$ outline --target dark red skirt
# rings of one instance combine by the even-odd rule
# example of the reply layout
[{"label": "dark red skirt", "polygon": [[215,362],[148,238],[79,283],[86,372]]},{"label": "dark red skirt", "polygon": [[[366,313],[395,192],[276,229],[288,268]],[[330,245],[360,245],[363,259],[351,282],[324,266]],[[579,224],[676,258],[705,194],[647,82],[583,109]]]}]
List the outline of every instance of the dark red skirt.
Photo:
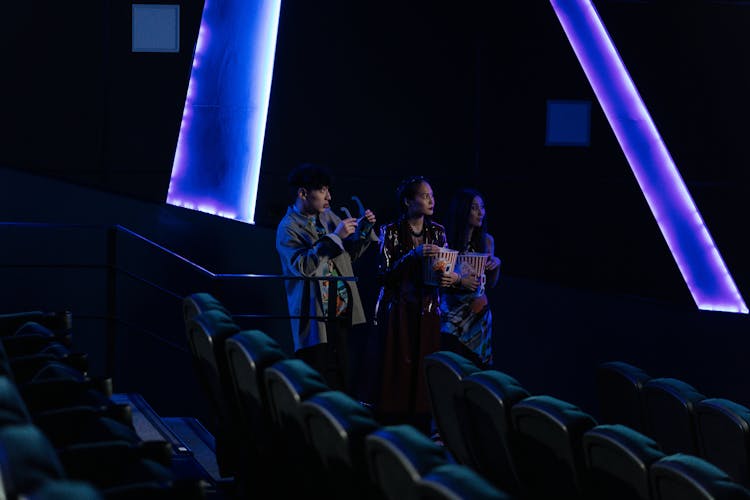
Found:
[{"label": "dark red skirt", "polygon": [[440,324],[439,309],[435,303],[429,300],[427,304],[404,302],[389,302],[386,308],[381,308],[380,328],[384,328],[384,352],[379,404],[378,409],[382,419],[388,422],[421,423],[429,421],[430,409],[424,371],[424,356],[440,350]]}]

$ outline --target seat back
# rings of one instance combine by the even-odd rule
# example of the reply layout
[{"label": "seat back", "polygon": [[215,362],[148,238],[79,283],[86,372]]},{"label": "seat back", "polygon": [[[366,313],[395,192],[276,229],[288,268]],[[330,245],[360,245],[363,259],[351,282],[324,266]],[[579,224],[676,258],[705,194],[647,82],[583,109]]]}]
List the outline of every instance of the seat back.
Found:
[{"label": "seat back", "polygon": [[228,372],[226,353],[224,346],[225,340],[239,331],[238,327],[227,314],[218,310],[210,310],[194,316],[187,324],[187,337],[197,378],[210,404],[215,418],[217,457],[221,475],[225,477],[234,474],[239,452],[235,436],[238,416],[238,411],[232,390],[232,382]]},{"label": "seat back", "polygon": [[365,436],[376,429],[378,425],[369,410],[342,392],[336,391],[326,391],[312,396],[302,403],[301,410],[306,425],[311,447],[315,452],[320,462],[327,488],[323,496],[345,499],[355,498],[375,489],[371,486],[367,470],[364,449]]},{"label": "seat back", "polygon": [[584,433],[596,425],[595,419],[573,405],[549,396],[531,396],[519,402],[511,409],[512,423],[519,437],[519,448],[516,458],[517,469],[523,488],[534,497],[557,498],[577,498],[583,495],[587,487],[586,483],[585,466],[581,441]]},{"label": "seat back", "polygon": [[680,452],[695,455],[699,455],[694,417],[694,406],[706,397],[700,393],[696,389],[683,381],[671,378],[655,378],[646,383],[643,390],[646,425],[645,434],[657,441],[666,455]]},{"label": "seat back", "polygon": [[466,426],[466,418],[463,397],[463,391],[461,383],[463,379],[481,370],[464,357],[449,351],[440,351],[426,356],[424,360],[425,374],[432,414],[443,441],[458,462],[475,466],[475,462],[470,454],[463,431]]},{"label": "seat back", "polygon": [[227,339],[225,345],[229,372],[233,387],[239,403],[240,416],[245,425],[250,422],[257,422],[258,417],[264,412],[268,414],[266,389],[263,376],[266,369],[279,361],[287,359],[286,355],[276,341],[262,332],[255,330],[239,332]]},{"label": "seat back", "polygon": [[31,423],[31,418],[28,410],[24,402],[15,385],[8,376],[0,375],[0,426],[18,424]]},{"label": "seat back", "polygon": [[[57,500],[64,499],[87,500],[102,500],[106,497],[90,484],[85,482],[65,480],[54,480],[43,483],[43,485],[27,497],[30,500]],[[113,498],[109,494],[106,498]]]},{"label": "seat back", "polygon": [[53,330],[60,331],[70,330],[72,327],[72,315],[71,311],[48,312],[36,311],[21,312],[0,314],[0,336],[14,335],[20,327],[29,322],[35,322]]},{"label": "seat back", "polygon": [[301,360],[293,359],[287,359],[276,363],[264,371],[264,381],[272,420],[274,424],[285,433],[297,431],[291,428],[300,424],[299,430],[302,434],[300,438],[304,437],[304,427],[300,409],[302,402],[314,394],[330,390],[320,374]]},{"label": "seat back", "polygon": [[650,500],[651,496],[649,469],[652,463],[664,457],[664,453],[659,448],[655,441],[636,431],[620,424],[597,426],[584,433],[582,441],[590,485],[592,498],[605,498],[609,500]]},{"label": "seat back", "polygon": [[513,497],[499,490],[480,475],[466,466],[455,464],[446,464],[434,468],[417,482],[417,497],[421,500],[458,500],[462,499],[483,500],[509,500]]},{"label": "seat back", "polygon": [[676,454],[662,458],[651,465],[651,478],[654,497],[658,500],[745,500],[750,499],[750,492],[739,484],[734,482],[726,473],[703,459],[685,454]]},{"label": "seat back", "polygon": [[716,398],[710,398],[696,403],[694,411],[700,455],[709,462],[715,465],[725,472],[737,482],[747,487],[750,486],[750,409],[729,400]]},{"label": "seat back", "polygon": [[10,359],[6,351],[2,345],[2,342],[0,342],[0,375],[6,376],[15,381],[15,375],[12,369]]},{"label": "seat back", "polygon": [[418,498],[417,489],[417,482],[434,468],[448,463],[448,457],[444,448],[436,444],[412,426],[406,425],[394,425],[380,428],[365,437],[366,454],[370,476],[373,482],[384,497],[390,500],[409,500]]},{"label": "seat back", "polygon": [[600,364],[597,369],[597,389],[602,423],[610,424],[619,423],[635,430],[641,431],[645,430],[644,423],[642,393],[643,387],[651,378],[647,373],[635,366],[622,362],[614,361]]},{"label": "seat back", "polygon": [[304,494],[306,490],[320,485],[320,471],[319,462],[308,443],[307,429],[302,414],[302,403],[313,395],[330,390],[320,374],[301,360],[295,359],[285,359],[277,362],[265,370],[263,375],[272,424],[279,441],[279,446],[288,466],[298,480],[284,485],[289,488],[289,496]]},{"label": "seat back", "polygon": [[189,295],[183,299],[183,318],[186,325],[192,319],[196,316],[204,312],[211,310],[217,310],[222,312],[231,317],[230,313],[223,304],[210,294],[206,293],[195,293],[190,295]]},{"label": "seat back", "polygon": [[286,359],[285,354],[275,340],[260,331],[254,330],[238,332],[225,341],[225,346],[229,373],[238,410],[238,426],[242,467],[237,472],[244,485],[259,484],[270,480],[275,472],[280,472],[274,441],[275,434],[271,422],[263,375],[265,370],[278,361]]},{"label": "seat back", "polygon": [[468,447],[476,465],[476,470],[484,477],[503,490],[513,493],[519,492],[520,485],[513,466],[513,454],[516,446],[517,436],[511,424],[511,408],[517,403],[530,395],[514,378],[495,370],[479,371],[463,379],[462,383],[466,413],[466,423],[464,431]]},{"label": "seat back", "polygon": [[10,425],[0,427],[0,468],[2,472],[2,486],[5,490],[6,498],[14,498],[18,495],[25,495],[37,490],[45,483],[51,480],[64,479],[64,470],[51,444],[38,428],[30,424]]}]

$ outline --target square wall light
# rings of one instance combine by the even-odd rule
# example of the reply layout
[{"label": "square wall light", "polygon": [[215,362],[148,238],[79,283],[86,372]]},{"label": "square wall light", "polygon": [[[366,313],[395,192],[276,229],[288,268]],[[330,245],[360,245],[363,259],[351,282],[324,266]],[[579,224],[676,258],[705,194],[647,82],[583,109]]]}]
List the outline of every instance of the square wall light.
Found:
[{"label": "square wall light", "polygon": [[152,4],[132,4],[132,52],[163,52],[174,53],[179,52],[180,45],[179,41],[180,35],[179,25],[180,21],[180,5]]},{"label": "square wall light", "polygon": [[591,101],[559,100],[547,100],[547,107],[546,137],[545,146],[590,146],[590,127]]}]

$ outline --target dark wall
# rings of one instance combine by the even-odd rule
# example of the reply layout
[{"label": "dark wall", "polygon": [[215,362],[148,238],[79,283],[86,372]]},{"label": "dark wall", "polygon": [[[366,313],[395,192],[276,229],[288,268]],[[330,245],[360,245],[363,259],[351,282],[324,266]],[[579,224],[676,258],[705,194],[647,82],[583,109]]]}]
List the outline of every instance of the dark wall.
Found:
[{"label": "dark wall", "polygon": [[[516,377],[531,393],[552,395],[578,405],[595,415],[599,411],[594,381],[597,363],[619,359],[638,365],[651,375],[681,378],[709,396],[729,398],[750,407],[750,377],[744,360],[750,347],[750,316],[702,311],[652,300],[579,289],[504,274],[497,287],[488,292],[494,316],[495,367]],[[90,355],[92,375],[107,373],[108,303],[109,224],[120,223],[217,272],[279,272],[273,230],[143,201],[11,170],[0,169],[0,220],[85,224],[57,229],[0,225],[0,312],[39,309],[72,310],[75,348]],[[284,313],[286,306],[282,285],[273,282],[211,284],[204,275],[180,261],[121,233],[117,241],[116,316],[117,324],[112,372],[117,392],[140,392],[161,415],[192,415],[211,426],[207,404],[193,376],[181,316],[181,295],[211,289],[234,313]],[[364,399],[379,371],[368,350],[378,345],[372,328],[354,329],[351,340],[357,362],[353,364]],[[260,329],[275,338],[289,352],[292,338],[287,320],[241,320],[241,327]],[[375,253],[369,251],[360,266],[361,277],[359,285],[367,302],[376,289],[369,273]],[[146,279],[158,287],[134,279],[134,275]]]},{"label": "dark wall", "polygon": [[[490,224],[506,274],[584,288],[649,297],[688,307],[693,302],[620,149],[548,2],[498,2],[475,0],[457,6],[430,2],[283,2],[256,218],[259,225],[273,229],[288,202],[284,180],[290,167],[303,160],[327,163],[337,176],[333,191],[336,208],[358,194],[384,221],[395,216],[394,188],[400,178],[419,172],[433,179],[439,217],[457,186],[475,186],[486,194]],[[7,97],[3,113],[5,133],[0,134],[0,165],[59,177],[159,203],[165,198],[202,8],[201,2],[181,1],[181,52],[177,54],[135,54],[130,52],[130,3],[107,0],[86,6],[36,0],[8,5],[4,43],[10,50],[0,90]],[[741,2],[645,2],[597,1],[601,15],[742,292],[750,293],[748,242],[741,230],[748,204],[744,123],[749,107],[746,91],[750,84],[745,36],[750,9]],[[591,147],[544,147],[547,99],[593,100]]]},{"label": "dark wall", "polygon": [[4,4],[4,47],[14,47],[8,51],[8,62],[0,88],[4,97],[2,150],[0,164],[75,181],[154,201],[165,199],[201,14],[203,2],[177,1],[181,9],[180,53],[131,53],[131,2],[107,0],[83,3],[58,2],[51,0],[31,0]]},{"label": "dark wall", "polygon": [[[333,192],[340,204],[356,193],[376,208],[381,220],[394,216],[393,190],[399,179],[416,172],[432,177],[440,216],[455,188],[469,184],[486,193],[490,223],[506,273],[590,289],[639,295],[691,306],[692,300],[628,165],[548,2],[474,2],[457,9],[425,2],[362,4],[345,8],[287,5],[283,11],[259,202],[258,221],[272,226],[283,204],[278,198],[288,166],[307,158],[331,164],[340,176]],[[746,57],[746,45],[728,40],[741,37],[750,12],[746,6],[714,2],[596,2],[600,12],[727,262],[743,292],[750,284],[744,256],[748,244],[739,228],[747,206],[743,126],[748,71],[732,61]],[[592,99],[592,146],[585,148],[544,147],[547,99]]]},{"label": "dark wall", "polygon": [[[633,175],[548,2],[475,2],[457,9],[419,2],[363,4],[345,7],[287,5],[282,15],[257,219],[272,226],[281,210],[284,177],[290,165],[307,158],[331,164],[339,175],[334,191],[334,205],[358,193],[376,209],[382,221],[394,216],[393,190],[399,179],[416,172],[433,179],[439,218],[453,191],[460,185],[474,185],[486,194],[490,224],[506,274],[591,289],[650,297],[690,306],[692,300]],[[724,2],[596,2],[603,18],[725,258],[742,291],[748,290],[747,240],[738,229],[747,207],[744,140],[742,134],[748,71],[731,61],[746,57],[746,45],[728,41],[742,36],[750,9]],[[544,147],[547,99],[593,100],[591,147]]]},{"label": "dark wall", "polygon": [[[274,248],[274,230],[107,192],[38,175],[0,168],[0,304],[0,313],[30,310],[68,310],[72,311],[74,348],[89,355],[91,375],[112,375],[116,392],[140,392],[161,415],[191,415],[212,426],[207,402],[195,379],[182,318],[182,297],[194,292],[211,292],[237,314],[286,315],[285,295],[281,281],[239,279],[217,280],[164,250],[175,252],[214,273],[280,273],[280,268]],[[291,353],[292,343],[288,319],[236,320],[244,328],[260,329],[277,340],[283,349]],[[157,248],[123,230],[112,234],[112,225],[119,224],[162,246]],[[23,224],[5,224],[8,220]]]},{"label": "dark wall", "polygon": [[[180,54],[134,54],[130,52],[130,3],[107,0],[84,5],[32,0],[5,5],[2,44],[8,48],[0,90],[5,97],[0,138],[0,165],[14,169],[1,175],[3,220],[122,223],[212,269],[227,272],[278,272],[272,233],[288,202],[284,180],[290,167],[303,160],[328,164],[337,176],[332,190],[336,209],[357,194],[385,221],[397,215],[394,189],[399,179],[418,172],[432,178],[440,216],[455,188],[466,184],[484,192],[504,278],[491,296],[498,326],[498,362],[536,391],[552,392],[586,406],[593,400],[592,371],[597,360],[624,357],[657,375],[680,376],[710,392],[750,403],[741,397],[747,379],[740,368],[747,318],[697,312],[624,157],[548,2],[499,2],[476,0],[453,5],[422,1],[348,2],[283,2],[255,227],[164,205],[202,3],[183,0]],[[748,210],[748,152],[744,134],[750,84],[747,35],[750,10],[743,2],[596,1],[598,9],[741,291],[750,298],[749,242],[742,230]],[[547,99],[592,100],[591,147],[544,147]],[[373,251],[358,264],[365,306],[371,312],[375,293]],[[50,176],[102,189],[98,192],[48,180]],[[33,287],[25,286],[26,302],[11,302],[18,307],[34,303]],[[557,375],[555,368],[569,374],[570,383]],[[276,335],[288,342],[287,326]]]},{"label": "dark wall", "polygon": [[495,320],[495,366],[512,375],[533,394],[548,394],[573,403],[598,417],[599,407],[596,384],[596,366],[605,361],[625,361],[641,368],[652,377],[676,378],[691,384],[708,397],[723,397],[750,407],[750,376],[745,368],[745,354],[750,347],[750,339],[747,334],[750,318],[746,315],[692,310],[637,298],[598,293],[519,278],[506,276],[489,295]]}]

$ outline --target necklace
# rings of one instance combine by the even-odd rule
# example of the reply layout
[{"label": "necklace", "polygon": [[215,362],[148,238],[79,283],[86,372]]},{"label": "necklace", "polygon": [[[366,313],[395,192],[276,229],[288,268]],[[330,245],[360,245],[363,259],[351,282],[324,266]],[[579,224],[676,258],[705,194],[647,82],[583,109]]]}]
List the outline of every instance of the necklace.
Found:
[{"label": "necklace", "polygon": [[411,235],[416,238],[422,237],[424,234],[425,228],[423,224],[422,230],[418,232],[414,230],[414,229],[410,222],[408,221],[407,220],[407,224],[409,228]]}]

